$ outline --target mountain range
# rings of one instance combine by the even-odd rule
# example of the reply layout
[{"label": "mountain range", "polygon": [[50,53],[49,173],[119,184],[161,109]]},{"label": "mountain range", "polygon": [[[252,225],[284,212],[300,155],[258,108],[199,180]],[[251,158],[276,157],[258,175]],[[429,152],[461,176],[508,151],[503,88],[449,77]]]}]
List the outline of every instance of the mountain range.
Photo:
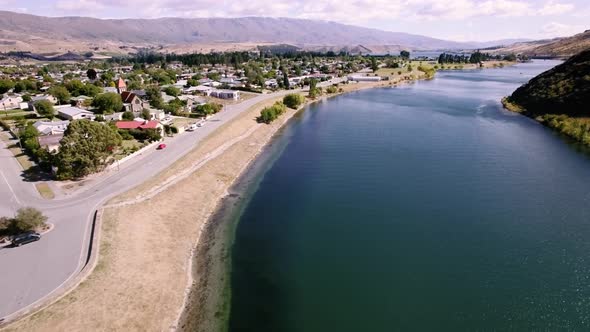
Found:
[{"label": "mountain range", "polygon": [[314,49],[342,47],[358,47],[370,51],[376,47],[382,49],[439,50],[480,48],[514,43],[523,40],[504,40],[480,43],[476,42],[457,42],[401,32],[392,32],[325,21],[284,18],[252,17],[234,18],[170,18],[148,19],[101,19],[85,17],[45,17],[4,11],[0,11],[0,51],[21,51],[56,52],[92,50],[117,51],[123,53],[134,47],[156,47],[180,51],[189,51],[196,45],[214,48],[227,44],[248,46],[277,43],[294,45],[298,47]]}]

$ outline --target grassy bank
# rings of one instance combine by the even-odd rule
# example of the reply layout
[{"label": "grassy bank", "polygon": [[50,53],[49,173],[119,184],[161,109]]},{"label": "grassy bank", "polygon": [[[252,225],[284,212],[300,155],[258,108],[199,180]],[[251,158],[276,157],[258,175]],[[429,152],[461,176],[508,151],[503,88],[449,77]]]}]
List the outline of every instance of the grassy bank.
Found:
[{"label": "grassy bank", "polygon": [[547,114],[537,115],[528,111],[523,107],[513,102],[507,97],[506,97],[501,100],[503,105],[507,110],[525,115],[536,120],[542,124],[554,130],[578,143],[590,147],[590,117],[573,117],[563,114]]}]

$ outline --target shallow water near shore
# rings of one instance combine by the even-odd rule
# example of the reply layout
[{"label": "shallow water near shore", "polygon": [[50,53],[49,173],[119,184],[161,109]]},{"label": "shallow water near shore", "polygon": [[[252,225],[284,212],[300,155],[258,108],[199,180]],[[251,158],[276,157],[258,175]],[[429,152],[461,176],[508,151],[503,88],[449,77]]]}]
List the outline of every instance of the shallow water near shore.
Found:
[{"label": "shallow water near shore", "polygon": [[249,186],[240,189],[243,201],[226,214],[237,225],[232,253],[230,331],[276,331],[509,330],[587,330],[590,326],[590,240],[590,157],[555,133],[528,118],[502,110],[499,100],[532,77],[558,63],[553,61],[538,61],[500,69],[442,72],[434,79],[396,88],[381,88],[350,93],[313,105],[290,122],[251,168]]}]

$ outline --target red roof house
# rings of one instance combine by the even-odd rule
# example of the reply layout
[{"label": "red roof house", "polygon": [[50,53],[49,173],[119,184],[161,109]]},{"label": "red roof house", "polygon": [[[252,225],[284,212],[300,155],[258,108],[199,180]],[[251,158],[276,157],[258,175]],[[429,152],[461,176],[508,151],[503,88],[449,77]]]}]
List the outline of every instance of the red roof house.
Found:
[{"label": "red roof house", "polygon": [[118,129],[128,129],[126,130],[135,129],[159,129],[161,130],[163,126],[157,121],[153,120],[149,121],[145,120],[147,121],[118,121],[117,120],[116,125]]}]

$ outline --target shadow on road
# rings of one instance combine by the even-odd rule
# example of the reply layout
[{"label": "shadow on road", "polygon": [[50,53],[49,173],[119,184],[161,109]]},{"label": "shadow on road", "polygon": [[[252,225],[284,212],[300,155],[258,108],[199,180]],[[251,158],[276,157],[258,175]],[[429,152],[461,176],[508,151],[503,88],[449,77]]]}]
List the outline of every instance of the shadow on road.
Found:
[{"label": "shadow on road", "polygon": [[38,165],[36,165],[22,172],[21,175],[24,181],[28,182],[32,182],[49,181],[54,180],[54,179],[53,175],[42,170],[41,169]]}]

